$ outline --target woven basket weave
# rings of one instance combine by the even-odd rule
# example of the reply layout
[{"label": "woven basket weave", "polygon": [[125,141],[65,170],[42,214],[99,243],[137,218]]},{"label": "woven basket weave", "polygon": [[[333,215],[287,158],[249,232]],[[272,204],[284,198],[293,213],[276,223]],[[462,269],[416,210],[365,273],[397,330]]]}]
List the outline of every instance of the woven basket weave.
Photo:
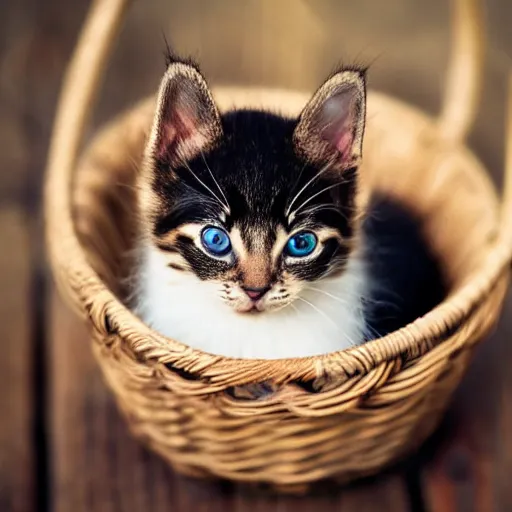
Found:
[{"label": "woven basket weave", "polygon": [[[273,361],[237,360],[201,353],[150,330],[123,305],[123,279],[127,274],[125,253],[133,246],[134,177],[155,106],[152,97],[122,115],[98,133],[81,158],[77,158],[81,137],[99,80],[126,7],[124,0],[95,0],[68,72],[57,116],[48,167],[46,194],[47,241],[52,269],[61,292],[92,326],[95,355],[134,433],[184,473],[199,476],[215,476],[247,482],[265,482],[283,490],[296,491],[319,479],[330,478],[345,481],[375,472],[409,453],[434,430],[469,362],[475,346],[497,321],[508,283],[512,244],[512,132],[510,129],[504,199],[501,205],[483,167],[462,142],[475,115],[482,54],[482,34],[476,0],[454,2],[454,46],[443,112],[436,121],[412,107],[382,94],[370,93],[362,175],[363,187],[391,194],[408,204],[424,219],[428,238],[442,265],[451,290],[446,300],[431,312],[401,330],[357,348],[317,357]],[[297,114],[308,95],[288,91],[218,87],[214,94],[221,109],[236,105],[263,106]],[[262,400],[241,399],[233,390],[264,381],[273,384],[274,393]]]}]

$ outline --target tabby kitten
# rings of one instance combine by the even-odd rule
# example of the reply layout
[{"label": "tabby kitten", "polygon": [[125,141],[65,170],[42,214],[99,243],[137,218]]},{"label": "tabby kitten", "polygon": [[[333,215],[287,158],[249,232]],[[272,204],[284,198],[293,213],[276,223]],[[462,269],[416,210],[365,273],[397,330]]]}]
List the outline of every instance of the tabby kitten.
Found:
[{"label": "tabby kitten", "polygon": [[140,239],[135,312],[148,324],[165,335],[209,353],[246,358],[278,358],[317,355],[358,345],[373,336],[367,316],[375,281],[366,255],[373,240],[366,239],[358,207],[358,168],[361,158],[366,106],[365,72],[348,68],[335,73],[319,88],[296,120],[269,112],[237,109],[221,116],[200,70],[189,62],[170,63],[159,90],[156,112],[139,177]]}]

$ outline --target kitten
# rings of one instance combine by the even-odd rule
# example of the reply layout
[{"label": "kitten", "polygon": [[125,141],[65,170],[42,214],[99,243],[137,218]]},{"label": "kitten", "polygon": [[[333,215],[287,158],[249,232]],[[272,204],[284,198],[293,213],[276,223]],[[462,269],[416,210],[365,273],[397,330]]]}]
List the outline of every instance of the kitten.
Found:
[{"label": "kitten", "polygon": [[318,89],[297,119],[289,119],[273,113],[253,110],[237,110],[221,115],[199,70],[193,63],[175,62],[170,64],[159,89],[156,113],[139,176],[140,237],[135,310],[140,317],[157,331],[203,351],[223,356],[266,359],[317,355],[358,345],[374,336],[376,327],[369,322],[372,302],[378,304],[378,278],[368,256],[376,237],[368,239],[358,198],[358,167],[361,159],[366,107],[365,71],[346,69],[335,73]]}]

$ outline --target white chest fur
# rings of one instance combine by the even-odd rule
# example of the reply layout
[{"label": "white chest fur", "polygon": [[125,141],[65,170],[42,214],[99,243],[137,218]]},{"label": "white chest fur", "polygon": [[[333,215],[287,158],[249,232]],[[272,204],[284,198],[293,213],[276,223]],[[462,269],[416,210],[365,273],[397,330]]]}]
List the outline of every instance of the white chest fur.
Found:
[{"label": "white chest fur", "polygon": [[344,349],[364,342],[365,323],[362,299],[367,296],[369,283],[364,263],[353,254],[341,276],[313,282],[292,305],[278,311],[258,314],[239,314],[220,300],[216,293],[214,284],[201,281],[192,274],[177,271],[167,266],[164,254],[148,247],[143,249],[139,274],[136,313],[150,326],[164,335],[206,352],[230,357],[271,359],[312,356]]}]

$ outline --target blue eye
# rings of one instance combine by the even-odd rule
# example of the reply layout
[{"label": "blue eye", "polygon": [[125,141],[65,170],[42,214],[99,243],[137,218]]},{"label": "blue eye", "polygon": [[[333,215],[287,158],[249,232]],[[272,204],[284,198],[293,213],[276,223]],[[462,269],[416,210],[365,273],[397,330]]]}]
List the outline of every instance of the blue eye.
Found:
[{"label": "blue eye", "polygon": [[214,255],[218,256],[222,256],[228,254],[231,250],[231,242],[229,237],[227,233],[223,230],[219,228],[213,227],[206,227],[202,232],[201,240],[203,245],[207,251]]},{"label": "blue eye", "polygon": [[302,257],[310,255],[314,250],[317,245],[317,239],[314,233],[304,231],[296,234],[291,237],[288,241],[286,245],[285,250],[287,254],[293,257]]}]

